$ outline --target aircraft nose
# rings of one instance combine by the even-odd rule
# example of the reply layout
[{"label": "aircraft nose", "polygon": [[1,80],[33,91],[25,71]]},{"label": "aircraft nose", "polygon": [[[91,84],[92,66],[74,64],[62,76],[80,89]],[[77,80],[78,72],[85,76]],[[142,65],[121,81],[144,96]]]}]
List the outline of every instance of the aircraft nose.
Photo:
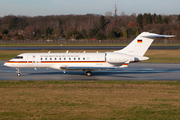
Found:
[{"label": "aircraft nose", "polygon": [[10,64],[6,62],[5,64],[4,62],[4,66],[10,66]]},{"label": "aircraft nose", "polygon": [[7,66],[7,62],[3,64],[5,65],[3,66]]}]

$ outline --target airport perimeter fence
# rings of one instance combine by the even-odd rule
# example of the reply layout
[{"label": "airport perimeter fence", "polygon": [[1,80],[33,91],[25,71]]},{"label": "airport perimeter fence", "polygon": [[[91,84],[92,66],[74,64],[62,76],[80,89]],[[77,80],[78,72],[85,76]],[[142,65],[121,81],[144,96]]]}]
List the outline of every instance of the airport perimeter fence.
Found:
[{"label": "airport perimeter fence", "polygon": [[[19,44],[23,43],[30,44],[46,44],[51,43],[62,44],[75,43],[79,44],[77,43],[90,44],[102,44],[100,43],[105,44],[126,44],[131,42],[133,40],[0,40],[0,44],[9,44],[7,43],[15,44]],[[154,40],[153,44],[154,43],[161,44],[168,44],[168,43],[172,44],[176,44],[180,43],[180,40],[169,40],[163,39],[165,40]]]}]

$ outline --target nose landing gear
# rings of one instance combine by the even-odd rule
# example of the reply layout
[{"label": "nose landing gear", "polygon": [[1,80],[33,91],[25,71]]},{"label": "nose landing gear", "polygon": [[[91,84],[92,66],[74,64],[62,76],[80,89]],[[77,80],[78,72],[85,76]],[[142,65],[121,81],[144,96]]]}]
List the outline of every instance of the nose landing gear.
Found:
[{"label": "nose landing gear", "polygon": [[17,73],[17,76],[20,77],[22,75],[19,73]]},{"label": "nose landing gear", "polygon": [[22,76],[21,75],[20,69],[19,68],[15,68],[18,70],[16,72],[18,77]]}]

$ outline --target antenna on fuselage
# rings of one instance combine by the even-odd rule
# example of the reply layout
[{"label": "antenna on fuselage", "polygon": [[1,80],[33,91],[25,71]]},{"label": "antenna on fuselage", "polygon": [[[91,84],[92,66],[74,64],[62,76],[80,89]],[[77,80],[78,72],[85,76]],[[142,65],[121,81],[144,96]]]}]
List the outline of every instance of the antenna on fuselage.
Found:
[{"label": "antenna on fuselage", "polygon": [[85,53],[86,53],[86,51],[82,52]]},{"label": "antenna on fuselage", "polygon": [[50,53],[52,51],[47,52]]},{"label": "antenna on fuselage", "polygon": [[65,52],[68,53],[68,50]]}]

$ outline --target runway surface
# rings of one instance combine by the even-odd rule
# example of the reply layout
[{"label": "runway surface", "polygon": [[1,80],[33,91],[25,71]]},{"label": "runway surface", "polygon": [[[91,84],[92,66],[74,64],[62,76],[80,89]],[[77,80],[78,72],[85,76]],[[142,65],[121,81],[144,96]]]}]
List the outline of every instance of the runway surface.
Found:
[{"label": "runway surface", "polygon": [[[126,46],[14,46],[10,47],[12,46],[8,47],[9,46],[5,47],[2,47],[1,45],[0,50],[119,50],[124,48]],[[180,46],[150,46],[149,50],[150,49],[154,49],[152,50],[159,49],[169,49],[173,50],[176,49],[180,49]]]},{"label": "runway surface", "polygon": [[73,80],[122,80],[135,80],[133,81],[139,80],[158,81],[180,81],[180,64],[169,64],[149,63],[134,63],[130,64],[128,68],[110,71],[92,71],[92,76],[89,77],[85,75],[83,71],[66,71],[65,75],[62,71],[61,71],[50,69],[41,68],[36,70],[36,71],[32,68],[25,68],[21,69],[22,76],[17,78],[16,73],[16,69],[14,68],[10,68],[3,65],[5,61],[0,61],[0,80]]}]

